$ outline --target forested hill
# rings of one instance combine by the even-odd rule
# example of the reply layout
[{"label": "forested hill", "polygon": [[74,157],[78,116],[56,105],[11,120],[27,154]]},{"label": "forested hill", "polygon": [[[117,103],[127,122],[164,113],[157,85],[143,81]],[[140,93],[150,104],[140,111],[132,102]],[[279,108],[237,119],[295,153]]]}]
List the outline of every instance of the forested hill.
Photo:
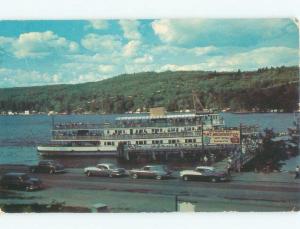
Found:
[{"label": "forested hill", "polygon": [[298,98],[298,91],[299,71],[298,67],[280,67],[278,68],[266,68],[255,71],[247,72],[207,72],[201,71],[151,72],[147,72],[132,74],[126,74],[101,81],[95,82],[72,85],[57,85],[32,87],[0,89],[0,112],[6,111],[23,112],[26,110],[41,112],[55,111],[59,112],[76,113],[88,112],[103,113],[122,113],[126,111],[134,111],[140,109],[158,106],[165,106],[168,111],[177,111],[183,109],[193,109],[192,94],[193,89],[197,94],[206,108],[210,108],[223,109],[229,107],[233,110],[240,111],[252,110],[254,108],[260,111],[266,111],[270,109],[282,109],[289,112],[293,111],[297,108]]}]

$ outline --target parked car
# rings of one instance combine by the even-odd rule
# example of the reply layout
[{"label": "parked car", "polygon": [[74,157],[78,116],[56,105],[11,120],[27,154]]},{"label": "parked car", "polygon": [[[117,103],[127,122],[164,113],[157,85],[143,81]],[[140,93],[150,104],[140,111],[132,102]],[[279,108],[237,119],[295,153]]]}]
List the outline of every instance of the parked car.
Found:
[{"label": "parked car", "polygon": [[65,172],[64,166],[61,164],[55,161],[51,160],[43,160],[39,162],[38,165],[32,166],[29,167],[30,172],[35,173],[47,173],[52,174]]},{"label": "parked car", "polygon": [[94,167],[88,167],[84,169],[84,173],[88,176],[100,176],[117,177],[125,176],[127,175],[127,171],[125,169],[116,167],[114,164],[108,163],[102,163],[104,164],[99,164]]},{"label": "parked car", "polygon": [[3,175],[1,179],[1,186],[2,188],[13,189],[18,189],[27,191],[31,191],[36,190],[44,188],[43,187],[41,180],[37,178],[32,177],[25,173],[7,173]]},{"label": "parked car", "polygon": [[160,180],[166,178],[170,178],[172,174],[172,172],[162,165],[147,165],[139,169],[134,169],[129,171],[130,175],[133,179],[142,178],[154,178],[158,180]]},{"label": "parked car", "polygon": [[207,181],[214,182],[226,181],[230,180],[230,176],[225,172],[220,172],[216,171],[214,167],[206,166],[199,166],[192,170],[184,170],[180,172],[180,176],[184,181],[193,180]]}]

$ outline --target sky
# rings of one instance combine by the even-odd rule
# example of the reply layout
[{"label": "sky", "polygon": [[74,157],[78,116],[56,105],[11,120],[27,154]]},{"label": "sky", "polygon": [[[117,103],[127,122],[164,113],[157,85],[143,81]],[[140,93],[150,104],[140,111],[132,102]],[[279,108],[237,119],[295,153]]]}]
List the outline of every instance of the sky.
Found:
[{"label": "sky", "polygon": [[190,70],[223,71],[252,70],[264,67],[294,66],[299,64],[299,32],[294,19],[157,19],[153,20],[46,20],[36,21],[32,20],[18,21],[0,21],[0,88],[57,84],[72,84],[97,81],[125,73],[133,73],[149,71],[185,71]]}]

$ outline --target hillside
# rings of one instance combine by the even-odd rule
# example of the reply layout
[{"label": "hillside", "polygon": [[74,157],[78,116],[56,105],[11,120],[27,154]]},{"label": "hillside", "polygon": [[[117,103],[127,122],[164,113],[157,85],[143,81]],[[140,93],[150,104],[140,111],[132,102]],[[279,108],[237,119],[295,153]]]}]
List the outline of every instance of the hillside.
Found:
[{"label": "hillside", "polygon": [[34,110],[38,112],[47,112],[51,110],[59,112],[78,113],[87,111],[98,113],[122,113],[126,111],[135,110],[139,108],[147,108],[157,106],[164,106],[170,111],[192,108],[192,90],[196,91],[202,103],[208,108],[214,108],[221,109],[229,107],[236,111],[249,110],[255,108],[259,111],[265,111],[269,109],[282,109],[289,112],[297,109],[298,97],[298,91],[299,71],[298,67],[281,67],[277,68],[266,68],[255,71],[247,72],[215,72],[193,71],[172,72],[170,71],[158,73],[154,72],[147,72],[132,74],[125,74],[101,81],[74,85],[59,85],[0,89],[0,112],[7,111],[22,112],[25,110]]}]

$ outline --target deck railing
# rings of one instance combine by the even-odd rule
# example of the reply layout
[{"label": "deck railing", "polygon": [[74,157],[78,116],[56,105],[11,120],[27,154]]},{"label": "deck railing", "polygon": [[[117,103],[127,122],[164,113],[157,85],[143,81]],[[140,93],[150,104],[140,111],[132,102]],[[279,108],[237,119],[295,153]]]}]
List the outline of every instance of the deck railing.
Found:
[{"label": "deck railing", "polygon": [[[151,128],[168,127],[172,128],[190,126],[199,126],[202,124],[199,122],[177,122],[157,123],[153,122],[139,123],[122,123],[116,122],[118,123],[104,123],[100,124],[84,123],[72,123],[56,124],[53,126],[53,130],[93,130],[107,128],[111,129],[116,128]],[[206,126],[223,126],[225,121],[221,120],[212,120],[214,121],[206,120],[208,121],[204,121],[203,125]]]},{"label": "deck railing", "polygon": [[198,137],[202,136],[202,132],[200,131],[194,131],[192,132],[183,132],[169,133],[149,134],[135,134],[131,135],[129,134],[115,135],[95,136],[91,135],[83,136],[78,135],[74,136],[55,135],[53,136],[53,140],[76,140],[81,141],[79,140],[87,141],[91,141],[112,140],[120,140],[141,139],[152,139],[167,138],[188,137]]}]

